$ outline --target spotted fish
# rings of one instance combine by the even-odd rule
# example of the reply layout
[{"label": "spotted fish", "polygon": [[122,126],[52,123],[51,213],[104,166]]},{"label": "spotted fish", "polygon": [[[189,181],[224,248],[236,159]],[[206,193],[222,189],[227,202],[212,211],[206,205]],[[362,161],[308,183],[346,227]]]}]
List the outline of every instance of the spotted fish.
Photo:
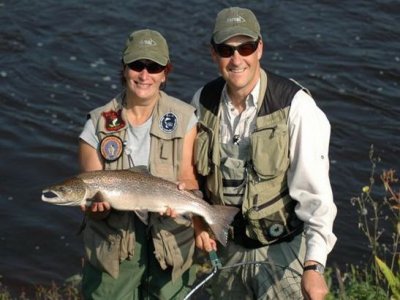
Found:
[{"label": "spotted fish", "polygon": [[219,205],[211,205],[191,192],[178,189],[176,184],[158,177],[153,176],[148,172],[136,170],[102,170],[82,173],[68,179],[61,183],[53,185],[43,189],[41,199],[46,202],[57,205],[72,206],[90,205],[93,198],[97,201],[108,201],[113,209],[125,211],[146,210],[152,212],[165,212],[168,207],[173,209],[179,214],[189,213],[200,216],[206,221],[213,232],[216,238],[222,245],[226,246],[229,226],[240,209],[235,207]]}]

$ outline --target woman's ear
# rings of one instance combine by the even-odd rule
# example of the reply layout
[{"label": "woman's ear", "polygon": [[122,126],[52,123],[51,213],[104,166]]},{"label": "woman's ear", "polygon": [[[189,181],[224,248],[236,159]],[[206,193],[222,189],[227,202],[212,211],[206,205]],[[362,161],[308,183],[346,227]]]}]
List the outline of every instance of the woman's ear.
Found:
[{"label": "woman's ear", "polygon": [[171,71],[172,71],[173,67],[171,63],[169,62],[168,62],[164,71],[166,78]]}]

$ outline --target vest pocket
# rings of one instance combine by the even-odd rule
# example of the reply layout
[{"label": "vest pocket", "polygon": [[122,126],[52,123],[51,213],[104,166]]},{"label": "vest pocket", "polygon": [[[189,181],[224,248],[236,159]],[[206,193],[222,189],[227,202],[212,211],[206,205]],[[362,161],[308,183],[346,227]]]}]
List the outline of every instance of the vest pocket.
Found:
[{"label": "vest pocket", "polygon": [[135,241],[133,216],[131,212],[124,212],[112,210],[106,219],[99,221],[88,219],[86,227],[83,233],[83,238],[86,257],[90,264],[99,270],[106,272],[116,279],[119,273],[119,266],[120,262],[133,256]]},{"label": "vest pocket", "polygon": [[191,221],[183,217],[172,218],[166,217],[155,217],[153,213],[152,224],[152,234],[154,242],[156,257],[160,263],[161,267],[164,269],[168,266],[172,266],[172,279],[174,280],[178,277],[192,265],[194,250],[195,246],[194,241],[194,232]]},{"label": "vest pocket", "polygon": [[223,187],[224,199],[227,203],[231,204],[236,205],[240,204],[241,199],[244,194],[246,185],[245,174],[246,176],[245,163],[243,160],[237,159],[231,157],[227,157],[221,165],[221,171],[223,179]]},{"label": "vest pocket", "polygon": [[211,138],[212,132],[207,128],[201,124],[199,126],[199,131],[196,137],[194,150],[195,154],[195,163],[198,173],[204,176],[209,174],[210,170],[210,163],[211,159],[210,155],[210,150]]},{"label": "vest pocket", "polygon": [[85,245],[85,254],[88,261],[91,265],[101,271],[106,272],[114,278],[117,278],[119,273],[119,265],[120,261],[119,257],[119,253],[121,237],[116,230],[109,227],[107,223],[103,220],[100,221],[88,220],[83,236],[83,240]]},{"label": "vest pocket", "polygon": [[273,243],[292,236],[300,230],[302,229],[302,222],[297,217],[294,211],[296,203],[288,194],[288,190],[285,190],[271,199],[269,195],[267,199],[262,199],[263,195],[261,194],[256,196],[256,204],[246,212],[247,225],[246,228],[246,233],[249,237],[257,240],[266,245]]},{"label": "vest pocket", "polygon": [[288,130],[286,124],[275,124],[275,125],[258,130],[251,135],[251,151],[253,168],[258,175],[260,177],[264,179],[272,178],[285,172],[289,164],[288,151]]}]

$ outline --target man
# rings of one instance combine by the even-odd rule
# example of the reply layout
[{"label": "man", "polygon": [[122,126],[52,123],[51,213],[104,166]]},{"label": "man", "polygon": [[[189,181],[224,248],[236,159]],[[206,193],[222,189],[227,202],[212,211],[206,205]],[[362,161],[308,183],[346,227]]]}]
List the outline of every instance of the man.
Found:
[{"label": "man", "polygon": [[[329,155],[330,125],[325,115],[317,106],[307,90],[293,81],[276,75],[261,68],[260,63],[263,50],[263,42],[258,21],[251,10],[237,7],[222,9],[217,16],[211,42],[212,57],[218,67],[221,77],[209,82],[194,95],[192,103],[196,108],[200,123],[195,150],[195,160],[198,173],[204,176],[204,194],[212,204],[236,205],[242,209],[236,217],[231,230],[227,247],[219,247],[218,252],[224,267],[242,263],[242,267],[226,268],[219,272],[212,289],[214,299],[304,299],[323,299],[329,291],[322,273],[329,253],[337,240],[332,230],[336,211],[329,179]],[[216,250],[216,243],[200,219],[195,219],[196,246],[206,251]]]}]

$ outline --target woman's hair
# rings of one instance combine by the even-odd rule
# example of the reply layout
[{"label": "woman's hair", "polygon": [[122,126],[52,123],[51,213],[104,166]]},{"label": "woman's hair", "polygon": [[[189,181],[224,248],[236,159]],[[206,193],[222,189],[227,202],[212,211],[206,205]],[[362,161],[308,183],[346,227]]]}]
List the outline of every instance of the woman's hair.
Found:
[{"label": "woman's hair", "polygon": [[[165,80],[160,86],[160,90],[164,90],[166,87],[166,83],[168,78],[168,74],[172,71],[173,67],[171,63],[169,61],[165,67],[165,70],[163,71],[165,74]],[[127,67],[121,59],[122,70],[121,68],[120,75],[120,82],[123,88],[124,87],[125,89],[126,84],[126,80],[124,76],[124,71],[125,67]]]}]

